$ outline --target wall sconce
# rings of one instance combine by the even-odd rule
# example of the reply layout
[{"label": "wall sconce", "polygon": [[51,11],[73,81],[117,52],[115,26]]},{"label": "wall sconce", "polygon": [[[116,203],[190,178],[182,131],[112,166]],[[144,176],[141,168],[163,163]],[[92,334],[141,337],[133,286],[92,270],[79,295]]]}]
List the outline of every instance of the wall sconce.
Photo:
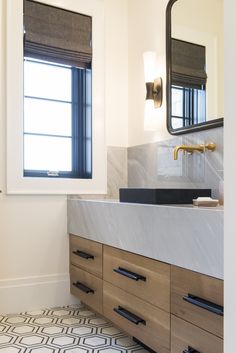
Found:
[{"label": "wall sconce", "polygon": [[143,54],[144,64],[144,74],[146,86],[146,98],[145,107],[144,126],[144,130],[148,131],[152,131],[157,129],[157,118],[156,114],[155,109],[161,107],[162,103],[162,78],[156,78],[156,56],[155,52],[146,52]]}]

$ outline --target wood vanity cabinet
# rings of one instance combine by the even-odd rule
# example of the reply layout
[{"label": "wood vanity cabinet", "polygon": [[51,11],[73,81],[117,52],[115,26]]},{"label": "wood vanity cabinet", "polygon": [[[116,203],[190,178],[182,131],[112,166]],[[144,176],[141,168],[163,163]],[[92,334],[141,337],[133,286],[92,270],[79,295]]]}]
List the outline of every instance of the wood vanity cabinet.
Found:
[{"label": "wood vanity cabinet", "polygon": [[223,281],[218,279],[214,278],[188,270],[171,265],[171,353],[223,353]]},{"label": "wood vanity cabinet", "polygon": [[70,235],[70,287],[71,293],[77,297],[83,302],[92,308],[99,313],[103,314],[103,283],[102,279],[103,275],[103,245],[99,243],[82,238],[74,235]]},{"label": "wood vanity cabinet", "polygon": [[103,274],[103,245],[99,243],[82,238],[77,236],[71,235],[70,238],[70,263],[83,269],[101,278],[102,278]]},{"label": "wood vanity cabinet", "polygon": [[170,266],[161,262],[128,252],[104,245],[103,256],[103,276],[104,280],[120,288],[129,293],[137,296],[145,301],[170,313]]},{"label": "wood vanity cabinet", "polygon": [[171,313],[219,337],[223,338],[223,281],[210,277],[188,270],[173,266],[171,268]]},{"label": "wood vanity cabinet", "polygon": [[83,302],[110,320],[115,324],[156,352],[161,353],[223,353],[223,281],[142,256],[82,238],[74,235],[70,235],[70,261],[71,293],[75,295]]}]

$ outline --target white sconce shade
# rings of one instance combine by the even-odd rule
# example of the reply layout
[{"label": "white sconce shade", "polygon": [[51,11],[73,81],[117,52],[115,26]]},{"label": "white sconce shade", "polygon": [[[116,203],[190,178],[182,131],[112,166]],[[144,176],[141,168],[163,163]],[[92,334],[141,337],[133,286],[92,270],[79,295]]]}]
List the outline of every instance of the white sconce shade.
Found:
[{"label": "white sconce shade", "polygon": [[145,102],[144,121],[144,131],[154,131],[158,129],[158,119],[157,112],[155,108],[152,100],[146,100]]},{"label": "white sconce shade", "polygon": [[154,52],[148,51],[150,52],[146,52],[143,54],[144,66],[144,72],[145,82],[153,82],[155,77],[156,77],[156,53]]}]

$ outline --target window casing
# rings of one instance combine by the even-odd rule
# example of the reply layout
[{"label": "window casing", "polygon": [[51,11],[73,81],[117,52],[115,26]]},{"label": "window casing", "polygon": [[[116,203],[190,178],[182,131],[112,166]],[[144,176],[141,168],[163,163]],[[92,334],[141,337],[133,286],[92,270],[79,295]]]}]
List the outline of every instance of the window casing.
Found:
[{"label": "window casing", "polygon": [[[105,46],[104,37],[104,3],[96,0],[92,0],[88,2],[81,0],[64,4],[66,10],[85,15],[92,19],[93,36],[92,40],[93,46],[92,57],[92,92],[96,95],[96,99],[93,99],[92,110],[93,123],[92,152],[93,157],[92,162],[92,179],[58,178],[37,178],[23,177],[24,156],[23,152],[23,123],[24,119],[23,112],[24,93],[23,70],[23,60],[24,56],[23,47],[24,24],[23,19],[23,0],[8,0],[6,5],[7,11],[6,18],[7,54],[6,73],[7,77],[6,94],[7,117],[6,126],[6,156],[7,160],[6,171],[6,192],[9,194],[33,195],[100,194],[105,194],[107,185],[107,157],[105,127],[105,103],[104,99],[105,85],[105,58],[103,49]],[[55,0],[47,0],[47,4],[55,6]]]}]

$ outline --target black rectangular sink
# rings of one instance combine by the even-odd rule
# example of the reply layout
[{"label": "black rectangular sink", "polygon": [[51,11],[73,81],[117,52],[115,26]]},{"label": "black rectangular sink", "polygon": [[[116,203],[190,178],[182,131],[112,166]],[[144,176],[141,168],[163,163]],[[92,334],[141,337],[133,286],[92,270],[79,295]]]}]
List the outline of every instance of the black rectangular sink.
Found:
[{"label": "black rectangular sink", "polygon": [[120,202],[136,203],[147,204],[192,204],[192,200],[201,197],[211,197],[211,189],[187,189],[157,188],[119,188],[119,194]]}]

